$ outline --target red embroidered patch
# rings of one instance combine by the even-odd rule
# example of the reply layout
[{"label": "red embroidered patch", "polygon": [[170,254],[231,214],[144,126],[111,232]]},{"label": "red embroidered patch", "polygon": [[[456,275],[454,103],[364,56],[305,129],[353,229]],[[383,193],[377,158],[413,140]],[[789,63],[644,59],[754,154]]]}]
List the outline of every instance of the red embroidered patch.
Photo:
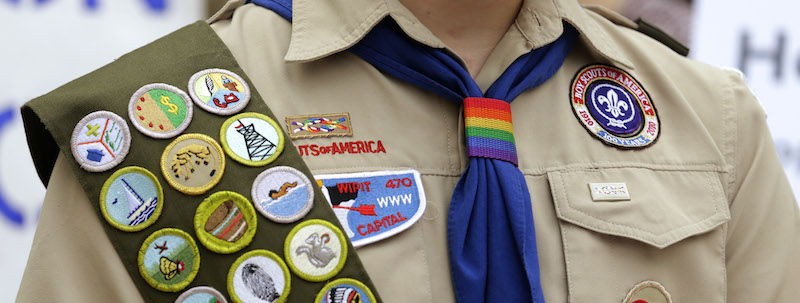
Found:
[{"label": "red embroidered patch", "polygon": [[317,156],[327,154],[348,154],[371,153],[386,153],[386,149],[380,140],[375,141],[361,141],[339,142],[334,142],[329,145],[318,145],[314,144],[310,145],[299,145],[298,149],[301,156]]},{"label": "red embroidered patch", "polygon": [[634,303],[648,303],[647,301],[643,300],[638,300],[636,301],[632,302]]}]

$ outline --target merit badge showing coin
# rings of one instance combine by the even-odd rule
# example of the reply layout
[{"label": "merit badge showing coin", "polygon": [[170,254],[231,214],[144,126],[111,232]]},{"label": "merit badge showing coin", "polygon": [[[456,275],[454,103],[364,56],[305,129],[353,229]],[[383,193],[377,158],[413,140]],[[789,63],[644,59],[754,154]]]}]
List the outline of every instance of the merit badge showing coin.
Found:
[{"label": "merit badge showing coin", "polygon": [[315,299],[314,303],[350,303],[354,302],[363,303],[376,303],[377,301],[369,288],[359,281],[348,278],[341,278],[333,281],[324,286],[322,290]]},{"label": "merit badge showing coin", "polygon": [[129,117],[135,128],[144,134],[153,138],[161,139],[174,137],[184,131],[192,120],[193,108],[191,100],[185,92],[171,85],[159,83],[145,85],[134,93],[129,102]]},{"label": "merit badge showing coin", "polygon": [[200,107],[207,111],[220,115],[229,115],[237,113],[245,107],[249,101],[250,97],[250,89],[246,82],[238,75],[228,70],[214,68],[204,70],[196,73],[190,78],[188,86],[190,95],[195,103]]},{"label": "merit badge showing coin", "polygon": [[232,301],[237,302],[259,303],[263,302],[270,303],[278,303],[286,301],[290,291],[290,276],[289,271],[285,263],[275,253],[265,250],[254,250],[244,254],[235,261],[228,273],[228,291]]},{"label": "merit badge showing coin", "polygon": [[157,231],[150,235],[143,243],[138,254],[138,264],[140,273],[147,283],[159,290],[166,292],[177,292],[188,286],[196,276],[200,265],[200,255],[195,242],[189,234],[178,229],[166,228]]},{"label": "merit badge showing coin", "polygon": [[621,70],[614,67],[596,64],[585,67],[578,72],[573,81],[570,94],[570,102],[575,115],[586,130],[605,144],[625,149],[633,149],[647,147],[655,142],[660,132],[660,121],[657,115],[655,107],[649,95],[644,89],[632,76]]},{"label": "merit badge showing coin", "polygon": [[197,208],[194,219],[194,225],[197,237],[202,244],[211,251],[223,254],[227,254],[235,252],[250,244],[257,229],[257,223],[255,211],[247,198],[237,193],[229,191],[221,191],[213,194],[204,200]]},{"label": "merit badge showing coin", "polygon": [[225,159],[222,149],[214,139],[202,134],[186,134],[177,138],[165,148],[161,158],[161,170],[164,177],[171,186],[180,192],[190,195],[196,195],[204,193],[217,184],[222,177],[225,167]]},{"label": "merit badge showing coin", "polygon": [[317,219],[311,219],[298,224],[289,234],[284,245],[284,253],[288,266],[295,274],[308,281],[317,282],[328,280],[337,274],[344,266],[347,255],[347,240],[339,229],[329,222]]},{"label": "merit badge showing coin", "polygon": [[74,159],[80,164],[81,168],[91,172],[101,172],[112,168],[124,160],[129,151],[131,142],[131,136],[130,131],[125,121],[119,116],[111,112],[105,111],[98,111],[89,114],[80,120],[73,131],[71,139],[71,148]]},{"label": "merit badge showing coin", "polygon": [[297,221],[306,215],[313,208],[314,194],[313,187],[309,179],[300,171],[291,167],[285,166],[277,166],[266,170],[257,176],[253,184],[252,191],[253,203],[258,211],[270,220],[280,223],[289,223]]},{"label": "merit badge showing coin", "polygon": [[184,292],[176,299],[175,303],[226,303],[228,302],[225,298],[220,292],[213,288],[206,286],[198,286],[190,289]]},{"label": "merit badge showing coin", "polygon": [[161,213],[164,201],[162,188],[155,175],[142,167],[130,166],[118,170],[108,178],[101,190],[100,201],[101,212],[108,223],[120,230],[131,232],[142,230],[155,222]]},{"label": "merit badge showing coin", "polygon": [[273,161],[279,156],[283,149],[284,145],[284,137],[283,132],[279,125],[273,120],[265,115],[257,113],[242,113],[228,119],[222,126],[220,133],[220,140],[225,151],[231,158],[243,164],[251,166],[263,166]]}]

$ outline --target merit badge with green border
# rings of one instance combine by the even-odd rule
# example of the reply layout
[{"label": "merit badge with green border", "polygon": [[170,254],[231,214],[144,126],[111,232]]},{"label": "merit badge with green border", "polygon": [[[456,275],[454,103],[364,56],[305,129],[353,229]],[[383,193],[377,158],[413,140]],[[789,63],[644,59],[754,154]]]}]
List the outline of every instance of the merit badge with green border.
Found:
[{"label": "merit badge with green border", "polygon": [[291,281],[289,271],[286,265],[280,257],[274,253],[266,250],[253,250],[244,254],[235,261],[231,267],[228,274],[228,292],[233,302],[242,303],[242,302],[255,303],[280,303],[286,301],[289,294]]},{"label": "merit badge with green border", "polygon": [[156,231],[143,242],[138,254],[138,265],[140,273],[147,283],[158,290],[166,292],[177,292],[188,286],[196,276],[200,265],[200,257],[197,245],[190,235],[182,230],[171,228],[167,228]]},{"label": "merit badge with green border", "polygon": [[236,113],[243,109],[248,103],[251,95],[249,87],[242,77],[228,70],[216,68],[212,68],[195,73],[190,79],[188,85],[188,90],[194,102],[201,108],[209,112],[221,115],[231,115]]},{"label": "merit badge with green border", "polygon": [[135,128],[144,134],[153,138],[161,139],[174,137],[184,131],[188,126],[191,121],[193,112],[193,106],[191,100],[187,94],[176,87],[167,84],[159,83],[153,83],[142,87],[134,93],[130,100],[128,109],[129,117]]},{"label": "merit badge with green border", "polygon": [[108,170],[114,167],[124,160],[129,151],[131,142],[131,134],[126,122],[120,116],[108,111],[97,111],[89,114],[80,120],[73,131],[71,139],[71,148],[73,157],[80,165],[85,170],[92,172],[100,172]]},{"label": "merit badge with green border", "polygon": [[228,119],[222,126],[220,132],[220,140],[225,151],[229,156],[238,162],[251,166],[263,166],[275,160],[280,154],[284,147],[284,136],[281,128],[274,120],[263,114],[249,112],[239,114]]},{"label": "merit badge with green border", "polygon": [[206,192],[219,182],[224,172],[225,166],[225,159],[221,146],[212,138],[203,134],[185,134],[177,138],[166,147],[161,158],[161,170],[164,177],[171,186],[180,192],[190,195],[198,195]]},{"label": "merit badge with green border", "polygon": [[306,215],[313,208],[314,194],[313,187],[309,179],[300,171],[291,167],[285,166],[277,166],[266,170],[257,176],[253,184],[252,191],[253,204],[260,213],[271,220],[280,223],[289,223],[297,221]]},{"label": "merit badge with green border", "polygon": [[206,286],[198,286],[190,289],[184,292],[176,299],[175,303],[229,303],[222,294],[214,288]]},{"label": "merit badge with green border", "polygon": [[332,278],[343,268],[347,255],[347,241],[343,233],[335,226],[329,222],[317,219],[312,219],[301,223],[291,230],[284,245],[284,253],[289,267],[295,274],[308,281],[319,282]]},{"label": "merit badge with green border", "polygon": [[354,279],[346,278],[338,279],[326,284],[317,296],[314,302],[317,303],[350,303],[354,302],[365,303],[376,303],[377,301],[369,288],[361,282]]},{"label": "merit badge with green border", "polygon": [[297,139],[323,137],[346,136],[352,136],[353,134],[349,113],[337,113],[335,114],[324,114],[296,116],[288,116],[285,118],[289,135],[291,139]]},{"label": "merit badge with green border", "polygon": [[249,201],[243,196],[237,193],[229,191],[221,191],[213,194],[204,200],[197,208],[194,219],[194,226],[198,240],[208,249],[217,253],[226,254],[236,252],[250,244],[257,229],[256,213]]},{"label": "merit badge with green border", "polygon": [[108,223],[120,230],[130,232],[139,231],[153,224],[160,215],[164,201],[162,188],[155,175],[144,168],[135,166],[130,166],[118,170],[108,178],[101,189],[100,198],[101,212]]}]

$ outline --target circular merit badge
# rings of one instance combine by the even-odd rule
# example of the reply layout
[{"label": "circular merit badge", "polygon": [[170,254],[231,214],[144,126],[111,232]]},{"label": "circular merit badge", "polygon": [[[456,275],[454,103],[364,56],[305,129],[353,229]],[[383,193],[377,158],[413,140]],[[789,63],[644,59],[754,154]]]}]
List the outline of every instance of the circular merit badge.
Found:
[{"label": "circular merit badge", "polygon": [[101,172],[112,168],[121,162],[129,152],[131,137],[129,129],[125,121],[119,116],[111,112],[105,111],[97,111],[87,115],[78,122],[72,134],[71,141],[71,147],[73,156],[83,169],[92,172]]},{"label": "circular merit badge", "polygon": [[279,156],[283,149],[284,145],[284,137],[283,132],[279,125],[273,120],[265,115],[257,113],[243,113],[232,117],[225,121],[220,131],[220,140],[226,153],[235,160],[243,164],[251,166],[263,166],[273,161]]},{"label": "circular merit badge", "polygon": [[265,250],[254,250],[244,254],[235,261],[228,274],[228,291],[232,301],[239,303],[243,302],[254,303],[278,303],[286,301],[290,291],[290,275],[285,263],[275,253]]},{"label": "circular merit badge", "polygon": [[317,282],[328,280],[337,274],[344,266],[347,255],[347,242],[342,232],[332,224],[324,220],[312,219],[299,224],[288,234],[284,247],[284,252],[288,265],[295,274],[308,281]]},{"label": "circular merit badge", "polygon": [[597,138],[606,144],[620,148],[631,149],[647,147],[655,142],[660,132],[660,122],[650,96],[644,89],[632,76],[621,70],[614,67],[603,65],[592,65],[582,68],[576,75],[571,86],[570,100],[574,113],[582,125]]},{"label": "circular merit badge", "polygon": [[220,115],[229,115],[237,113],[245,107],[249,101],[250,97],[250,89],[246,82],[239,75],[227,70],[214,68],[200,71],[196,73],[190,78],[188,86],[190,95],[195,103],[200,107],[207,111]]},{"label": "circular merit badge", "polygon": [[101,190],[100,199],[101,212],[109,224],[123,231],[133,232],[142,230],[155,222],[160,215],[164,202],[162,188],[155,175],[142,167],[130,166],[118,170],[108,178]]},{"label": "circular merit badge", "polygon": [[227,254],[235,252],[250,244],[257,229],[257,223],[255,211],[247,198],[237,193],[229,191],[221,191],[213,194],[204,200],[197,208],[194,219],[194,225],[197,237],[202,244],[210,250],[222,254]]},{"label": "circular merit badge", "polygon": [[362,283],[356,280],[348,278],[341,278],[333,281],[325,285],[314,301],[316,303],[351,303],[355,302],[362,303],[376,303],[377,301],[368,287]]},{"label": "circular merit badge", "polygon": [[270,220],[280,223],[289,223],[297,221],[306,215],[313,208],[314,194],[313,187],[309,179],[300,171],[291,167],[285,166],[277,166],[266,170],[257,176],[254,182],[252,189],[252,194],[253,202],[258,211]]},{"label": "circular merit badge", "polygon": [[188,286],[196,276],[200,265],[200,257],[198,248],[190,235],[182,230],[171,228],[166,228],[157,231],[150,235],[143,243],[138,254],[138,264],[140,273],[147,283],[158,290],[166,292],[177,292]]},{"label": "circular merit badge", "polygon": [[193,107],[189,97],[185,92],[171,85],[160,83],[156,83],[143,86],[132,95],[129,105],[129,117],[134,127],[144,134],[153,138],[161,139],[174,137],[187,128],[192,119]]},{"label": "circular merit badge", "polygon": [[181,294],[176,300],[175,303],[227,303],[227,301],[223,295],[215,289],[207,286],[198,286],[190,289]]},{"label": "circular merit badge", "polygon": [[161,170],[164,177],[171,186],[180,192],[190,195],[196,195],[204,193],[218,183],[222,176],[225,168],[225,160],[222,149],[214,139],[202,134],[186,134],[177,138],[165,148],[161,158]]}]

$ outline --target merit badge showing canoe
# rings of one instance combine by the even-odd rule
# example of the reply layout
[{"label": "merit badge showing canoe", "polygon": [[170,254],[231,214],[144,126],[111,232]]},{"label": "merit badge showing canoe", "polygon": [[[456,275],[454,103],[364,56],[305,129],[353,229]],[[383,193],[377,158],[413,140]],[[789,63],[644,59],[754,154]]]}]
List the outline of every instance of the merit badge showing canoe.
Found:
[{"label": "merit badge showing canoe", "polygon": [[198,286],[190,289],[181,294],[176,300],[175,303],[229,303],[225,298],[220,292],[213,288],[206,286]]},{"label": "merit badge showing canoe", "polygon": [[155,232],[146,239],[139,250],[138,258],[139,272],[149,285],[157,289],[166,292],[177,292],[188,286],[196,276],[200,265],[200,257],[198,248],[190,235],[178,229],[166,228]]},{"label": "merit badge showing canoe", "polygon": [[190,78],[188,86],[189,92],[192,98],[197,105],[207,111],[220,115],[229,115],[237,113],[245,107],[249,101],[250,97],[250,88],[242,78],[236,74],[230,71],[222,69],[213,68],[201,71],[196,73]]},{"label": "merit badge showing canoe", "polygon": [[273,161],[279,156],[283,149],[284,145],[284,137],[283,132],[279,125],[273,120],[265,115],[257,113],[241,113],[230,118],[223,123],[220,132],[220,140],[225,151],[231,158],[243,164],[251,166],[263,166]]},{"label": "merit badge showing canoe", "polygon": [[131,134],[126,122],[119,116],[111,112],[105,111],[97,111],[87,115],[79,121],[73,131],[71,139],[71,148],[73,157],[80,165],[84,169],[91,172],[101,172],[112,168],[123,161],[129,150],[131,141]]},{"label": "merit badge showing canoe", "polygon": [[309,179],[300,171],[291,167],[285,166],[277,166],[266,170],[257,176],[254,182],[252,189],[252,193],[253,203],[258,211],[270,220],[280,223],[289,223],[297,221],[306,215],[313,208],[314,194],[313,187]]},{"label": "merit badge showing canoe", "polygon": [[621,70],[614,67],[603,65],[589,65],[578,72],[573,81],[570,93],[570,102],[575,115],[582,125],[593,135],[604,143],[618,148],[629,149],[644,148],[654,143],[657,139],[660,132],[660,121],[657,115],[655,107],[649,95],[644,89],[632,76]]},{"label": "merit badge showing canoe", "polygon": [[287,298],[290,291],[290,276],[289,271],[285,263],[275,253],[265,250],[254,250],[244,254],[235,261],[228,273],[228,291],[232,301],[237,302],[259,303],[263,302],[268,303],[277,303],[284,302]]},{"label": "merit badge showing canoe", "polygon": [[385,171],[358,173],[316,175],[316,179],[355,248],[390,237],[408,228],[419,220],[426,208],[426,200],[419,172],[415,170]]},{"label": "merit badge showing canoe", "polygon": [[333,281],[327,284],[317,296],[314,302],[317,303],[351,303],[355,302],[362,303],[376,303],[376,300],[370,289],[360,282],[356,280],[348,278],[341,278]]},{"label": "merit badge showing canoe", "polygon": [[217,184],[222,177],[225,167],[225,159],[222,149],[214,139],[206,135],[193,133],[181,135],[168,145],[162,154],[161,161],[161,170],[164,177],[171,186],[180,192],[190,195],[196,195],[204,193]]},{"label": "merit badge showing canoe", "polygon": [[192,119],[193,109],[191,100],[185,92],[171,85],[159,83],[145,85],[134,93],[129,102],[129,117],[135,128],[144,134],[153,138],[161,139],[174,137],[187,128]]},{"label": "merit badge showing canoe", "polygon": [[329,222],[318,219],[313,219],[302,222],[292,229],[286,239],[284,246],[284,254],[288,266],[295,274],[308,281],[319,282],[327,280],[339,273],[344,266],[347,256],[347,241],[342,232],[335,226]]},{"label": "merit badge showing canoe", "polygon": [[211,251],[223,254],[227,254],[235,252],[250,244],[256,232],[257,226],[256,214],[249,200],[240,194],[229,191],[221,191],[213,194],[204,200],[197,208],[194,219],[194,225],[197,237],[202,244]]},{"label": "merit badge showing canoe", "polygon": [[286,116],[287,129],[291,139],[296,139],[322,137],[345,136],[352,136],[353,134],[349,113],[341,113],[337,114],[322,114],[318,115]]},{"label": "merit badge showing canoe", "polygon": [[101,212],[108,223],[120,230],[131,232],[142,230],[155,222],[161,213],[164,201],[162,188],[155,175],[142,167],[130,166],[118,170],[108,178],[101,190],[100,201]]}]

